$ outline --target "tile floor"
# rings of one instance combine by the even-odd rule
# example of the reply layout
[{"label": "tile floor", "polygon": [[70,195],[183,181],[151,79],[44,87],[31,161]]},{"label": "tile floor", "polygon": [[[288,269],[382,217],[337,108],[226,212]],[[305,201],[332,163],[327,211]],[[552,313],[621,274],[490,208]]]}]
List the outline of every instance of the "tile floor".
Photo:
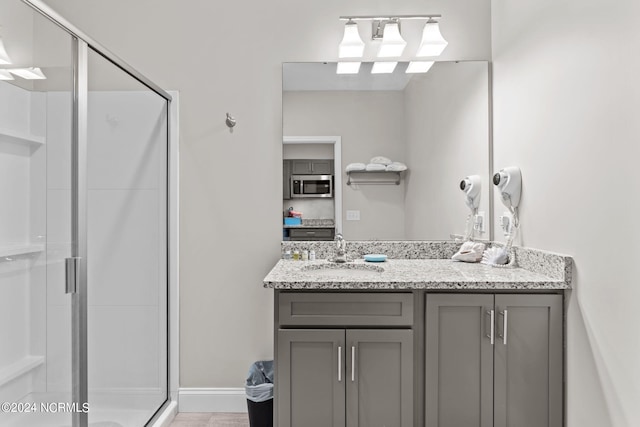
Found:
[{"label": "tile floor", "polygon": [[249,427],[248,415],[245,413],[179,413],[170,425],[170,427]]}]

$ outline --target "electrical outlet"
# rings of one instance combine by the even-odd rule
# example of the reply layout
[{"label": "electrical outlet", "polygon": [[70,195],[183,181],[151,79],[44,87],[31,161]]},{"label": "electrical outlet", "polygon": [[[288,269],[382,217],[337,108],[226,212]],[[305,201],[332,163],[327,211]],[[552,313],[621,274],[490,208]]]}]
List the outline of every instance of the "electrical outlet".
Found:
[{"label": "electrical outlet", "polygon": [[505,237],[509,235],[511,233],[512,225],[512,221],[511,214],[508,212],[504,212],[502,216],[499,217],[501,228],[503,229],[503,233]]},{"label": "electrical outlet", "polygon": [[480,233],[484,233],[485,229],[485,212],[481,211],[475,215],[474,222],[474,230]]},{"label": "electrical outlet", "polygon": [[346,213],[346,220],[351,221],[359,221],[360,219],[360,211],[358,210],[347,210]]}]

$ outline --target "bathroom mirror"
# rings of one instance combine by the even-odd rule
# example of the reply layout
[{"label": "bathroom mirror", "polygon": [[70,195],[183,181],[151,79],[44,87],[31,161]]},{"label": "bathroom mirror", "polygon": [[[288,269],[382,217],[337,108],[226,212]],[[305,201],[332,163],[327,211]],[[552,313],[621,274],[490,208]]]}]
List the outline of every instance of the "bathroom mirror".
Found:
[{"label": "bathroom mirror", "polygon": [[[337,214],[337,232],[341,232],[347,240],[451,240],[451,234],[464,235],[469,210],[459,184],[466,175],[479,175],[483,178],[479,212],[484,215],[484,231],[475,237],[491,239],[491,198],[492,192],[490,162],[491,155],[490,132],[490,69],[487,61],[456,61],[452,62],[436,62],[426,73],[406,74],[407,63],[400,63],[391,74],[371,74],[372,64],[363,63],[358,74],[336,74],[336,63],[283,63],[283,141],[312,139],[322,136],[340,137],[340,150],[334,173],[342,179],[334,179],[341,191],[341,205],[330,199],[283,198],[283,215],[289,207],[303,213],[303,219],[330,218]],[[408,170],[401,173],[399,184],[377,183],[348,184],[351,178],[356,182],[365,182],[345,172],[345,167],[352,163],[368,163],[376,155],[407,164]],[[322,144],[288,144],[283,144],[284,183],[287,179],[286,159],[307,158],[326,158],[333,155],[333,148]],[[372,181],[387,181],[378,174],[369,174]],[[359,174],[358,178],[367,178],[367,174]]]}]

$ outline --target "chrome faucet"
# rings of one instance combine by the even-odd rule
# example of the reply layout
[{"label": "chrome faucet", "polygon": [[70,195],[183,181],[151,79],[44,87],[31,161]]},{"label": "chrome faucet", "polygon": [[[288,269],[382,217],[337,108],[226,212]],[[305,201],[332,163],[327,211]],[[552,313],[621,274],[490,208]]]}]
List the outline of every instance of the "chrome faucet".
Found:
[{"label": "chrome faucet", "polygon": [[344,263],[347,261],[346,254],[346,242],[341,234],[339,233],[335,235],[336,249],[336,255],[333,261],[337,263]]}]

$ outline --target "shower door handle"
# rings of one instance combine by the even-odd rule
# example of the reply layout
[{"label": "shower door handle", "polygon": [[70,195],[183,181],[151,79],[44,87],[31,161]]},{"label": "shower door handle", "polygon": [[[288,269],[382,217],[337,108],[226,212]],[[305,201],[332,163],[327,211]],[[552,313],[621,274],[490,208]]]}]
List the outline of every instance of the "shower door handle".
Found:
[{"label": "shower door handle", "polygon": [[77,285],[80,273],[80,257],[71,257],[65,259],[65,274],[66,278],[65,283],[65,294],[76,294],[78,287]]}]

